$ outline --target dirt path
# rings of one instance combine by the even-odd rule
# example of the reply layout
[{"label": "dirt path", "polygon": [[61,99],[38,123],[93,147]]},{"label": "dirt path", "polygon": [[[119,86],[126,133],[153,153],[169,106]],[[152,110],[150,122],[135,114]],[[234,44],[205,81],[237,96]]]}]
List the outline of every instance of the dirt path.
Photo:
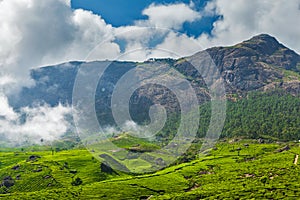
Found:
[{"label": "dirt path", "polygon": [[295,157],[294,162],[295,165],[297,165],[299,156],[298,153]]}]

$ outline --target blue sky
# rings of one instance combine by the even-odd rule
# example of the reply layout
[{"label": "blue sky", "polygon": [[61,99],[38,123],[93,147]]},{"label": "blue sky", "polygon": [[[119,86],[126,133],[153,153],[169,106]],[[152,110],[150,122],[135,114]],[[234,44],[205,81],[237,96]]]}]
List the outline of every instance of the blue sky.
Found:
[{"label": "blue sky", "polygon": [[[108,23],[116,27],[129,25],[133,25],[134,21],[138,20],[147,19],[147,16],[142,15],[142,11],[148,7],[152,4],[170,4],[181,3],[190,4],[190,0],[172,1],[174,0],[157,0],[153,1],[147,0],[131,0],[127,1],[121,0],[72,0],[71,3],[72,8],[75,9],[81,8],[82,9],[91,11],[95,14],[99,15]],[[213,23],[220,17],[218,16],[213,16],[207,17],[207,16],[192,22],[188,22],[184,23],[182,28],[179,32],[185,33],[189,36],[193,36],[197,37],[202,34],[200,33],[207,32],[209,35],[213,27]],[[201,12],[204,8],[206,4],[209,0],[193,0],[194,6],[194,10]]]}]

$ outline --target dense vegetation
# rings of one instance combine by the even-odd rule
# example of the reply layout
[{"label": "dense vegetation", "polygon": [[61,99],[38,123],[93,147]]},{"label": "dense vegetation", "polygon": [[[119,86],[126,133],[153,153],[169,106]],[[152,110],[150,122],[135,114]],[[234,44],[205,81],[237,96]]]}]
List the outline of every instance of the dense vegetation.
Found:
[{"label": "dense vegetation", "polygon": [[239,100],[236,102],[228,102],[227,119],[222,136],[247,136],[248,138],[271,137],[287,141],[300,139],[300,125],[300,99],[279,91],[280,92],[260,93],[255,93],[249,94],[247,98]]},{"label": "dense vegetation", "polygon": [[[300,140],[300,114],[300,98],[291,95],[281,90],[277,91],[264,92],[254,92],[250,93],[244,98],[235,97],[234,100],[227,101],[226,119],[221,137],[243,137],[251,139],[265,138],[271,141],[275,141],[279,140],[283,141]],[[210,122],[211,112],[211,106],[209,102],[200,107],[201,118],[200,119],[200,126],[198,132],[198,137],[200,138],[205,136]],[[173,119],[169,121],[161,134],[162,136],[166,137],[166,133],[170,133],[168,140],[172,139],[172,133],[175,133],[179,125],[180,118],[172,115]],[[178,121],[175,124],[174,121]]]},{"label": "dense vegetation", "polygon": [[0,198],[9,199],[146,199],[150,197],[150,199],[219,199],[248,199],[252,198],[261,199],[295,199],[300,196],[299,188],[300,184],[300,172],[299,163],[294,164],[295,155],[300,153],[299,144],[295,143],[260,144],[255,140],[234,140],[221,142],[214,148],[192,161],[174,166],[155,173],[135,176],[118,172],[106,171],[98,160],[94,159],[88,151],[79,149],[59,152],[52,155],[50,151],[43,150],[32,152],[25,151],[1,152],[1,167],[0,174],[1,180],[5,179],[7,184],[11,181],[9,186],[2,186],[0,190]]}]

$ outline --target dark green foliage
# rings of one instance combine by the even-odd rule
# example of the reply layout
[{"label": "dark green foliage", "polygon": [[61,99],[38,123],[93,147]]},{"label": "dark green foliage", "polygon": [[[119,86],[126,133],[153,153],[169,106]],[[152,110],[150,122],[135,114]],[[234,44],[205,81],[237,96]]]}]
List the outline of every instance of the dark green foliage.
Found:
[{"label": "dark green foliage", "polygon": [[245,136],[249,138],[256,138],[268,136],[268,139],[276,138],[287,141],[292,140],[298,140],[300,136],[300,114],[300,98],[291,96],[291,95],[281,92],[274,92],[270,93],[255,93],[249,94],[247,98],[234,102],[228,102],[226,123],[222,135],[224,137]]},{"label": "dark green foliage", "polygon": [[73,181],[70,183],[74,186],[78,186],[82,184],[83,183],[81,179],[78,177]]},{"label": "dark green foliage", "polygon": [[260,181],[265,185],[267,182],[269,178],[266,176],[264,176],[260,178]]},{"label": "dark green foliage", "polygon": [[[226,119],[221,136],[222,138],[229,137],[237,137],[241,136],[252,139],[263,138],[267,141],[273,141],[280,140],[287,141],[300,139],[300,98],[290,95],[283,91],[279,91],[265,92],[267,93],[257,92],[249,93],[247,97],[237,100],[236,102],[232,101],[227,101]],[[177,132],[180,122],[180,116],[173,114],[171,122],[167,122],[162,132],[158,136],[158,140],[162,141],[163,146],[171,140]],[[211,103],[207,103],[200,106],[200,124],[197,136],[202,139],[206,135],[211,118]]]}]

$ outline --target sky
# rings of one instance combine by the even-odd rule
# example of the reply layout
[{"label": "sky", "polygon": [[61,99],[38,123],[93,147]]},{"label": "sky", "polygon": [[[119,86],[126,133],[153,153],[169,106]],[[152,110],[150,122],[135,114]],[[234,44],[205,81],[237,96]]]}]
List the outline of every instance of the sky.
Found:
[{"label": "sky", "polygon": [[[167,0],[163,1],[135,0],[71,0],[0,0],[0,135],[7,132],[12,138],[19,139],[18,135],[26,133],[28,137],[39,138],[40,128],[45,127],[46,136],[50,139],[52,134],[51,130],[55,130],[58,135],[67,129],[68,124],[63,118],[70,113],[71,108],[62,105],[52,108],[47,105],[41,105],[35,108],[21,108],[21,114],[16,112],[10,105],[8,100],[10,95],[16,94],[23,87],[30,87],[35,84],[30,75],[30,70],[41,66],[52,65],[70,61],[113,60],[143,61],[155,57],[168,57],[177,58],[187,56],[210,47],[232,45],[248,39],[257,34],[266,33],[276,37],[279,41],[300,54],[300,4],[299,0],[201,0]],[[57,122],[56,118],[63,122],[59,132],[55,127]],[[25,124],[20,122],[23,115],[30,117]]]},{"label": "sky", "polygon": [[[148,7],[152,4],[165,4],[172,4],[182,2],[180,3],[190,4],[190,0],[179,1],[167,0],[158,0],[154,1],[146,0],[141,1],[139,0],[132,0],[128,1],[116,0],[107,1],[101,0],[72,0],[71,3],[72,8],[77,9],[82,9],[89,10],[96,14],[100,15],[106,22],[116,27],[124,26],[129,25],[133,25],[136,20],[144,20],[148,18],[148,17],[142,14],[143,10]],[[204,32],[210,33],[213,27],[213,22],[215,22],[219,16],[218,15],[214,16],[207,16],[200,19],[192,22],[188,22],[184,23],[180,31],[186,33],[190,36],[198,36]],[[203,10],[208,0],[197,0],[192,3],[196,5],[192,8],[198,11]]]}]

